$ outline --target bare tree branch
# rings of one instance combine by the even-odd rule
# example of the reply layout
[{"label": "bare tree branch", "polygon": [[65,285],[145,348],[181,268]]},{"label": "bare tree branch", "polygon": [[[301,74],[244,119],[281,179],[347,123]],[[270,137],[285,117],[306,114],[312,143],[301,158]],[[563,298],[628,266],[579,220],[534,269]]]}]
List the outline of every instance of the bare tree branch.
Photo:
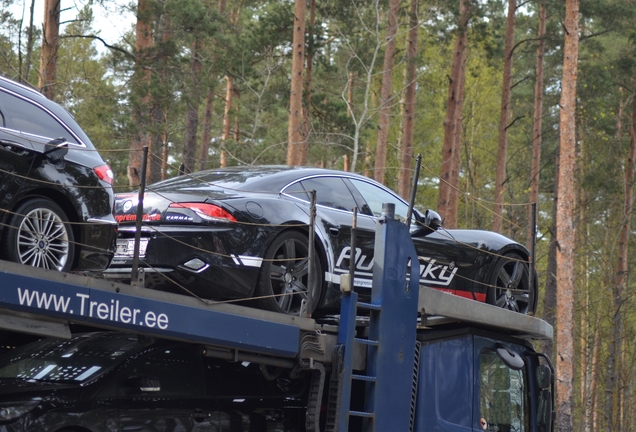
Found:
[{"label": "bare tree branch", "polygon": [[135,56],[128,51],[122,48],[108,44],[105,40],[98,36],[94,35],[82,35],[66,34],[59,37],[62,38],[83,38],[94,39],[98,40],[106,47],[112,50],[117,51],[123,54],[129,58],[134,60]]}]

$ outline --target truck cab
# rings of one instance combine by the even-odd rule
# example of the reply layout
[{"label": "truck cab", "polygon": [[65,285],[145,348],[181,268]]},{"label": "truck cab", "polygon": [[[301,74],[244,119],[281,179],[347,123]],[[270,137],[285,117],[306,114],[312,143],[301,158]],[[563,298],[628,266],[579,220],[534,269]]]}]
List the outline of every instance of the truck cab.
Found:
[{"label": "truck cab", "polygon": [[550,367],[543,356],[536,353],[529,341],[512,337],[503,337],[498,333],[473,327],[464,327],[453,330],[426,331],[418,333],[419,359],[418,388],[415,411],[414,431],[489,431],[506,432],[549,431],[551,417],[545,408],[551,405]]}]

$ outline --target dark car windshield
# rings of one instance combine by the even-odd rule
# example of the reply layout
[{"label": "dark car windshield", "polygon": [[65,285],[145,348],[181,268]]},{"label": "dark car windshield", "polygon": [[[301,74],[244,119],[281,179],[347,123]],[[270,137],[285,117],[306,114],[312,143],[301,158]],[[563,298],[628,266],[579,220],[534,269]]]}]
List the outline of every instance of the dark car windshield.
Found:
[{"label": "dark car windshield", "polygon": [[136,336],[119,333],[103,333],[95,334],[87,333],[77,335],[68,340],[50,339],[45,339],[26,345],[5,353],[0,358],[0,378],[8,378],[39,381],[66,383],[70,382],[79,383],[83,382],[105,372],[130,356],[144,348]]},{"label": "dark car windshield", "polygon": [[263,178],[269,177],[273,173],[280,171],[281,169],[274,167],[267,169],[258,169],[250,167],[240,167],[240,168],[229,170],[213,170],[203,171],[176,177],[155,184],[150,188],[154,191],[161,191],[165,192],[176,191],[182,192],[186,191],[225,190],[228,194],[232,194],[232,191],[239,191],[264,192],[279,193],[280,185],[262,181]]}]

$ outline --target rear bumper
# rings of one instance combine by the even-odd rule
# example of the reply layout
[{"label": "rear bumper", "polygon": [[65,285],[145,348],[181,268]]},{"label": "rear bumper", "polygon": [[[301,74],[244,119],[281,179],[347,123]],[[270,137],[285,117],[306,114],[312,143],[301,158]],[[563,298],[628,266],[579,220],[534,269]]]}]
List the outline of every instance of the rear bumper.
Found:
[{"label": "rear bumper", "polygon": [[81,271],[102,271],[108,268],[114,255],[115,251],[118,228],[116,222],[105,219],[91,219],[86,223],[81,225],[81,240],[75,240],[82,242],[79,246],[79,257],[77,263],[77,267],[72,270]]},{"label": "rear bumper", "polygon": [[[262,260],[256,252],[263,244],[249,233],[240,233],[234,228],[190,227],[143,227],[141,237],[147,244],[139,259],[138,266],[144,273],[144,287],[184,294],[190,293],[203,298],[219,300],[247,298],[252,296],[256,285]],[[119,254],[114,257],[110,266],[103,274],[105,278],[126,283],[130,282],[133,261],[131,248],[122,247]],[[120,227],[118,238],[125,245],[134,238],[135,227]],[[240,255],[236,250],[244,251]]]}]

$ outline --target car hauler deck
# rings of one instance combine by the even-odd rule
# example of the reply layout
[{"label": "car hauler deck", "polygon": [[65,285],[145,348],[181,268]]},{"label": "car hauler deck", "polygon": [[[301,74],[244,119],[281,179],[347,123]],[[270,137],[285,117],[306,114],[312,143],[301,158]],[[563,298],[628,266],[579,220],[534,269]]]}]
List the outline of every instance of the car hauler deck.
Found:
[{"label": "car hauler deck", "polygon": [[38,335],[69,337],[71,323],[201,344],[209,356],[287,368],[299,367],[312,371],[304,431],[499,431],[551,431],[553,411],[553,372],[549,359],[534,350],[531,341],[552,338],[552,327],[542,320],[418,286],[419,263],[406,226],[386,216],[377,227],[372,295],[370,302],[359,302],[357,292],[348,292],[345,281],[340,315],[328,321],[281,314],[113,283],[102,280],[0,262],[0,328]]}]

